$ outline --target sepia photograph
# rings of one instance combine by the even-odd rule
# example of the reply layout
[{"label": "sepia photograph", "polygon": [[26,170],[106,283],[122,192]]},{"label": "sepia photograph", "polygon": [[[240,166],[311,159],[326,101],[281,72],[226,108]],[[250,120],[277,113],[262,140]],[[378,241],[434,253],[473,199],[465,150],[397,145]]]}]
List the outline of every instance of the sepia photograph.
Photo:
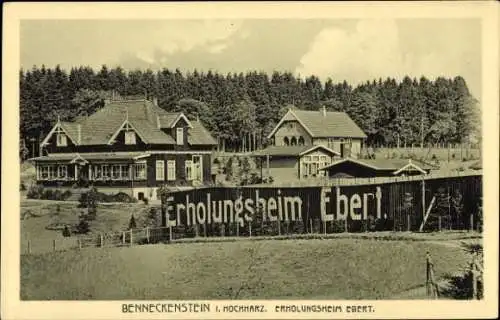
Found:
[{"label": "sepia photograph", "polygon": [[[300,17],[142,17],[28,18],[19,20],[17,82],[12,84],[17,96],[18,142],[19,216],[14,212],[19,228],[8,241],[19,243],[19,301],[126,301],[117,306],[123,314],[224,312],[219,316],[249,312],[255,317],[270,311],[293,317],[321,312],[337,317],[347,313],[365,316],[376,311],[370,301],[401,300],[485,302],[484,262],[485,224],[483,166],[490,150],[486,147],[482,114],[488,108],[498,117],[498,105],[485,104],[483,28],[481,17],[318,16]],[[211,300],[233,300],[224,306],[209,305]],[[270,307],[251,301],[280,300]]]}]

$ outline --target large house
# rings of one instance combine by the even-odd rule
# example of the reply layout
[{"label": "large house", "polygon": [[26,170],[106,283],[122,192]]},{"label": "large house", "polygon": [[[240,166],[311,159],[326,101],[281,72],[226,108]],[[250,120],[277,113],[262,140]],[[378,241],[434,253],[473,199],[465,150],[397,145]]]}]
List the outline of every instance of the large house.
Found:
[{"label": "large house", "polygon": [[318,169],[328,166],[337,159],[348,157],[358,157],[366,135],[346,113],[340,112],[328,112],[324,106],[318,111],[309,111],[290,108],[276,126],[267,137],[272,141],[272,146],[254,153],[261,158],[262,162],[266,161],[269,168],[269,175],[275,179],[284,180],[322,176],[326,173]]},{"label": "large house", "polygon": [[109,101],[104,107],[88,117],[71,122],[63,122],[58,120],[41,145],[44,155],[32,159],[36,166],[37,182],[46,187],[69,187],[77,185],[82,181],[88,182],[103,192],[108,193],[124,192],[139,199],[144,198],[157,199],[156,189],[163,185],[193,185],[211,182],[211,155],[217,143],[199,120],[189,120],[182,112],[172,113],[161,109],[155,101],[142,100]]}]

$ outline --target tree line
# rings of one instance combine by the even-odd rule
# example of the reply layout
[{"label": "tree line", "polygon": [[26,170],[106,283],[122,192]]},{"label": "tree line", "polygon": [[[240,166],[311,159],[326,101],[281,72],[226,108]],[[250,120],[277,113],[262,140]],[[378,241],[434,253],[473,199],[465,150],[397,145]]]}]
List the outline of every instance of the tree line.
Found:
[{"label": "tree line", "polygon": [[229,150],[238,150],[265,143],[265,138],[289,107],[318,111],[324,105],[329,111],[345,111],[368,135],[367,144],[392,146],[401,145],[421,145],[440,143],[466,143],[472,135],[478,136],[480,124],[478,102],[470,93],[465,80],[460,75],[453,78],[439,77],[432,81],[424,77],[417,79],[406,76],[400,82],[393,78],[376,79],[354,86],[345,81],[335,82],[330,78],[323,82],[316,76],[298,77],[289,72],[275,71],[271,74],[260,71],[252,71],[222,74],[216,71],[200,72],[195,69],[184,73],[179,70],[162,69],[158,71],[146,70],[135,70],[127,71],[120,67],[110,68],[103,66],[98,72],[87,66],[73,67],[69,72],[57,66],[53,68],[42,66],[20,71],[20,126],[21,146],[25,157],[29,156],[58,119],[68,121],[91,114],[103,106],[106,98],[136,96],[157,99],[160,107],[168,111],[182,110],[191,118],[199,118],[216,138]]}]

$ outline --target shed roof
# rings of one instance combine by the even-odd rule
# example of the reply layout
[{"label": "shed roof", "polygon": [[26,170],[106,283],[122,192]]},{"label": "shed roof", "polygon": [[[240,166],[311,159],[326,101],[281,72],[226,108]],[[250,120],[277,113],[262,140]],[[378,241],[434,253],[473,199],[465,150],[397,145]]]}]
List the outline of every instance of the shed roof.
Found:
[{"label": "shed roof", "polygon": [[333,155],[339,155],[339,153],[326,147],[322,145],[315,145],[313,146],[310,145],[306,146],[271,146],[267,148],[260,150],[254,152],[253,155],[260,156],[301,156],[313,151],[319,149],[323,150]]},{"label": "shed roof", "polygon": [[409,165],[412,165],[423,170],[428,171],[432,169],[436,169],[436,167],[430,164],[421,161],[408,159],[360,159],[346,158],[335,162],[319,170],[327,170],[335,167],[341,164],[346,163],[351,163],[370,168],[374,170],[388,170],[395,171],[400,170],[404,168]]}]

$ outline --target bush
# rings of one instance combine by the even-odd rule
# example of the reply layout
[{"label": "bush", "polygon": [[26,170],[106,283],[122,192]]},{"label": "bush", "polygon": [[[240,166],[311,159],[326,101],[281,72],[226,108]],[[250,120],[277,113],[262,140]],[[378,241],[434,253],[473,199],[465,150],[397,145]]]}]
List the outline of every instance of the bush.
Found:
[{"label": "bush", "polygon": [[144,204],[147,205],[148,205],[149,201],[150,200],[146,197],[144,197],[143,200]]},{"label": "bush", "polygon": [[137,226],[135,218],[133,214],[132,215],[129,221],[128,230],[135,229],[137,228]]},{"label": "bush", "polygon": [[71,235],[71,233],[67,225],[66,224],[62,232],[63,237],[70,237]]},{"label": "bush", "polygon": [[83,218],[81,218],[79,223],[76,227],[76,229],[77,233],[81,234],[85,234],[89,232],[90,231],[90,227],[88,222]]},{"label": "bush", "polygon": [[28,191],[27,196],[28,199],[41,199],[44,193],[44,189],[43,186],[39,185],[32,185]]},{"label": "bush", "polygon": [[22,181],[20,184],[20,191],[26,191],[26,187],[24,183]]}]

